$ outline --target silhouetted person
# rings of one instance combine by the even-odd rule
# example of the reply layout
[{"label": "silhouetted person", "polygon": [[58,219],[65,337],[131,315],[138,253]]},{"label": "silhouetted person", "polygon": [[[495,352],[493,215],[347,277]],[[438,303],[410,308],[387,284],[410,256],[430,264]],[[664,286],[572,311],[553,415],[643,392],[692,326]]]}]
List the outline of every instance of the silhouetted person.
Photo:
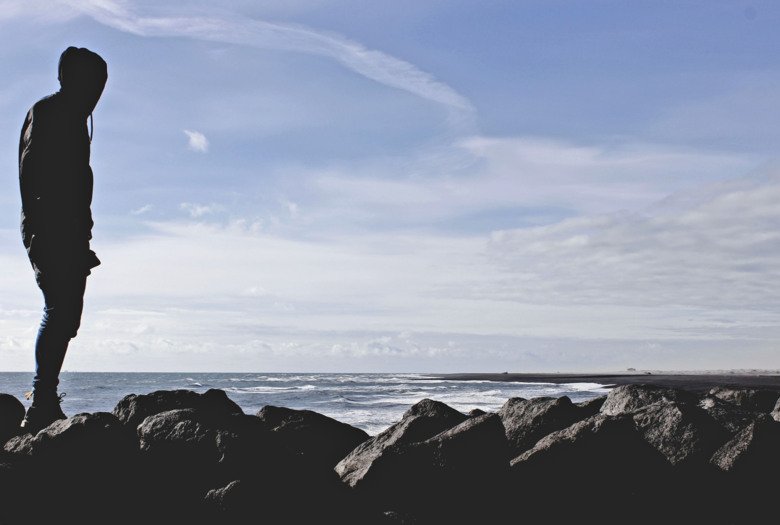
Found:
[{"label": "silhouetted person", "polygon": [[33,382],[33,401],[22,424],[25,429],[34,432],[65,416],[61,409],[57,390],[59,375],[70,339],[76,336],[80,323],[87,275],[100,262],[89,246],[93,223],[90,209],[93,190],[93,174],[89,164],[91,137],[87,129],[87,122],[101,95],[107,80],[107,64],[100,56],[84,48],[69,47],[61,55],[58,69],[59,91],[38,101],[28,112],[22,129],[19,150],[19,173],[22,204],[21,226],[22,238],[45,302],[44,312],[35,344],[36,373]]}]

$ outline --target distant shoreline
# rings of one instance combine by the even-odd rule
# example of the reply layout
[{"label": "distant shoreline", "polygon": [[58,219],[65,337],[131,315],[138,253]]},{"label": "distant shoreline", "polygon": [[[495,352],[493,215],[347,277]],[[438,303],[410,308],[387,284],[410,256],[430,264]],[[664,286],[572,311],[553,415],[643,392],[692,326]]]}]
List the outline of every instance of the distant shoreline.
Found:
[{"label": "distant shoreline", "polygon": [[471,373],[431,374],[426,380],[439,379],[465,381],[482,381],[548,383],[558,384],[567,383],[596,383],[608,386],[616,386],[630,384],[645,384],[684,389],[691,391],[707,391],[714,387],[759,388],[780,389],[780,374],[718,373],[653,373],[632,372],[624,373],[569,374],[557,373]]}]

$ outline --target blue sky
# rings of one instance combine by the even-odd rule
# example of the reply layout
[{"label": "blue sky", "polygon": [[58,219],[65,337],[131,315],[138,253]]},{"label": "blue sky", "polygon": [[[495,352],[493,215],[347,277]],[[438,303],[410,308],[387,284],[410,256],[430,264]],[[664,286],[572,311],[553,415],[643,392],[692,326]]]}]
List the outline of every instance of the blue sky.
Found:
[{"label": "blue sky", "polygon": [[0,369],[29,371],[41,300],[19,238],[16,152],[19,129],[28,106],[57,89],[56,59],[69,44],[98,51],[109,63],[109,83],[96,111],[92,163],[95,174],[93,247],[104,262],[90,277],[83,326],[66,359],[66,370],[299,371],[547,371],[566,370],[778,368],[780,235],[780,173],[777,156],[780,80],[780,6],[773,2],[359,1],[71,1],[5,0],[0,7],[0,61],[7,81],[0,87],[0,161],[7,175],[0,182]]}]

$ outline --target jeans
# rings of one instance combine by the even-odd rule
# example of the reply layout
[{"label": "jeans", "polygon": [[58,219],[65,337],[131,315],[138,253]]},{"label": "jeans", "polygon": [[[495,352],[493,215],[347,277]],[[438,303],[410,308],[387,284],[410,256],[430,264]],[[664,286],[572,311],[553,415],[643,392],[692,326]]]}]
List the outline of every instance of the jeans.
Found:
[{"label": "jeans", "polygon": [[59,375],[70,340],[77,335],[83,309],[83,300],[86,284],[87,275],[82,273],[51,275],[39,280],[39,286],[43,293],[45,304],[44,311],[37,337],[35,347],[36,373],[33,382],[33,391],[37,394],[55,394],[59,380]]}]

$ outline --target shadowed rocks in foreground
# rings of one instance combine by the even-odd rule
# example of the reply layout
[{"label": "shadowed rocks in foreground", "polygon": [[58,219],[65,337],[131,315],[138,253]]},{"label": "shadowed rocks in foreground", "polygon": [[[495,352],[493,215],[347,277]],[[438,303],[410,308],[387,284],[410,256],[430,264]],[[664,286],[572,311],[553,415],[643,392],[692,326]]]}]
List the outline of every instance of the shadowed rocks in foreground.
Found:
[{"label": "shadowed rocks in foreground", "polygon": [[23,406],[14,397],[0,394],[0,499],[0,525],[23,523],[250,523],[426,524],[449,523],[567,523],[572,520],[605,523],[712,523],[721,524],[761,522],[775,510],[772,479],[780,467],[780,393],[773,390],[714,389],[702,394],[655,386],[627,385],[615,388],[605,397],[577,404],[566,398],[509,399],[498,413],[462,413],[442,403],[426,399],[409,408],[401,420],[376,436],[312,411],[266,406],[255,415],[247,415],[222,392],[161,391],[122,398],[112,413],[79,414],[54,423],[37,434],[16,435]]}]

